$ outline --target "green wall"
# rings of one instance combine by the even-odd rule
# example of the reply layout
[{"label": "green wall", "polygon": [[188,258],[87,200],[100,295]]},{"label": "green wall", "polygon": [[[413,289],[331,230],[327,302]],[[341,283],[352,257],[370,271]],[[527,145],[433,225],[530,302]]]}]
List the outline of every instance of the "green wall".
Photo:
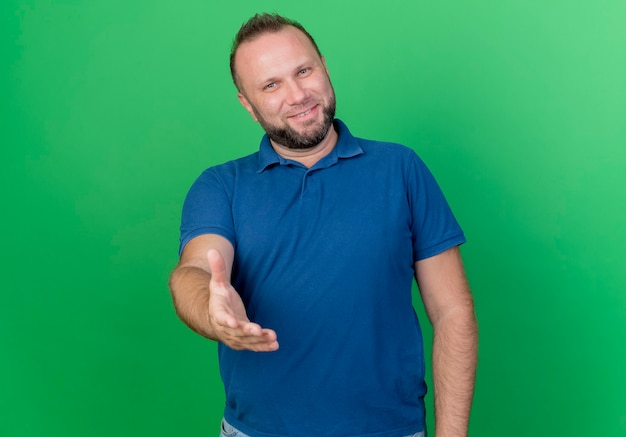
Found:
[{"label": "green wall", "polygon": [[255,151],[261,132],[237,102],[227,66],[230,41],[240,24],[257,10],[277,11],[301,20],[316,37],[328,63],[338,96],[338,114],[358,136],[402,142],[417,150],[436,175],[470,240],[463,248],[481,327],[480,364],[471,430],[474,436],[578,435],[623,436],[626,432],[626,275],[623,246],[626,240],[626,3],[621,0],[574,1],[433,1],[337,2],[247,1],[225,2],[192,1],[4,0],[0,5],[0,82],[2,185],[2,291],[0,309],[0,436],[65,436],[216,435],[223,399],[216,366],[215,345],[192,333],[176,319],[165,282],[177,259],[178,224],[182,201],[190,184],[205,167]]}]

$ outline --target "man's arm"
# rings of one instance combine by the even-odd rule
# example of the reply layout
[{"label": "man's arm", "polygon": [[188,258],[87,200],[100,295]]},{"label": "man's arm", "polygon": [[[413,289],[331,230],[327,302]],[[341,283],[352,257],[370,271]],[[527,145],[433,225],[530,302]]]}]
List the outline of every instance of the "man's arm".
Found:
[{"label": "man's arm", "polygon": [[210,234],[199,236],[191,240],[184,248],[179,262],[170,276],[169,285],[176,311],[180,319],[198,334],[213,340],[221,342],[236,350],[246,349],[254,351],[272,351],[278,349],[275,331],[261,327],[257,324],[249,321],[241,298],[230,282],[230,274],[234,257],[234,249],[230,242],[219,235]]},{"label": "man's arm", "polygon": [[458,246],[437,255],[420,261],[415,264],[416,277],[426,311],[433,327],[433,371],[435,406],[435,437],[467,437],[470,411],[474,389],[477,355],[477,323],[475,317],[473,299],[467,282]]}]

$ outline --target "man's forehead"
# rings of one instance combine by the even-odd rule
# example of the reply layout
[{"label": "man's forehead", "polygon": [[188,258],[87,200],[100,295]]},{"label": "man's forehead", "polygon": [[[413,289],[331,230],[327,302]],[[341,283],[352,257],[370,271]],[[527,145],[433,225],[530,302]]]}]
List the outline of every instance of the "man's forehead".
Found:
[{"label": "man's forehead", "polygon": [[292,26],[287,25],[277,31],[272,32],[268,31],[258,35],[252,39],[241,43],[237,50],[236,59],[240,57],[242,53],[246,58],[252,56],[253,58],[262,57],[264,54],[288,47],[302,49],[305,51],[310,51],[317,52],[309,38],[300,30]]},{"label": "man's forehead", "polygon": [[282,76],[290,74],[297,70],[314,63],[321,62],[321,58],[315,47],[305,33],[292,26],[286,26],[275,32],[266,32],[240,45],[235,55],[235,63],[236,73],[242,88],[247,84],[255,87],[265,82],[275,80]]}]

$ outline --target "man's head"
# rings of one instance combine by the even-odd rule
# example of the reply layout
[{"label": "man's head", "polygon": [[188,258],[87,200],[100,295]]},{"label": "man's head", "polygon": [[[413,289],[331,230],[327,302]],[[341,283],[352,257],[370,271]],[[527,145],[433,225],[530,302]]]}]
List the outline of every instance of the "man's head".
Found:
[{"label": "man's head", "polygon": [[231,72],[238,91],[239,100],[255,121],[260,123],[274,144],[291,149],[304,150],[313,148],[324,140],[332,128],[335,109],[335,97],[324,59],[313,39],[300,24],[278,15],[258,14],[242,26],[235,39],[231,56]]},{"label": "man's head", "polygon": [[321,58],[322,55],[314,39],[299,22],[276,14],[263,13],[255,15],[242,25],[235,37],[232,46],[230,56],[230,70],[233,81],[238,90],[241,91],[235,66],[235,55],[240,45],[245,42],[250,41],[265,33],[275,33],[287,26],[295,27],[305,34]]}]

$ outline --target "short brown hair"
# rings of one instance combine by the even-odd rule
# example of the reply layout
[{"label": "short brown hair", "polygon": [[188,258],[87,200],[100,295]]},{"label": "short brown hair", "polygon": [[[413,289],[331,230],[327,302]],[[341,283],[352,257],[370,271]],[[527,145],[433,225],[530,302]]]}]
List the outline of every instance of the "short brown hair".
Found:
[{"label": "short brown hair", "polygon": [[274,33],[279,31],[286,26],[291,26],[296,28],[304,33],[312,43],[318,54],[321,58],[321,53],[314,39],[299,22],[282,16],[276,13],[263,13],[261,14],[256,14],[242,25],[235,37],[232,46],[230,56],[230,69],[232,78],[235,85],[240,92],[241,90],[237,77],[234,64],[236,51],[242,43],[252,40],[265,33]]}]

